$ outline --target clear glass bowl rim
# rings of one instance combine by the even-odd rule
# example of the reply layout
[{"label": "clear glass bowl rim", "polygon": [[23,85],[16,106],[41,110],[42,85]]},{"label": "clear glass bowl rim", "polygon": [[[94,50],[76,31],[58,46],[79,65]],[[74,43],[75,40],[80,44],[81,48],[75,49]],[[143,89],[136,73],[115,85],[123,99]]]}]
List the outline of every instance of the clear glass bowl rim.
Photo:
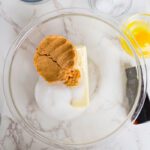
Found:
[{"label": "clear glass bowl rim", "polygon": [[[98,15],[91,10],[86,9],[72,8],[67,9],[69,8],[65,9],[60,9],[55,11],[49,12],[45,14],[40,17],[35,19],[25,27],[19,35],[10,48],[6,57],[3,70],[3,93],[8,106],[15,120],[20,123],[25,130],[31,135],[36,138],[45,143],[52,146],[72,148],[73,147],[79,147],[79,148],[93,145],[94,144],[98,143],[109,137],[110,137],[119,131],[126,124],[128,120],[132,120],[133,123],[134,121],[140,112],[144,103],[146,94],[147,84],[147,75],[145,62],[143,58],[141,59],[138,58],[133,47],[130,42],[120,29],[118,29],[118,25],[112,20],[107,16],[103,15],[103,16]],[[68,144],[55,141],[48,139],[45,137],[39,134],[39,132],[37,131],[24,120],[20,113],[15,106],[12,98],[10,92],[11,90],[9,85],[10,83],[10,73],[11,63],[14,53],[18,47],[22,44],[23,40],[27,38],[27,37],[37,25],[50,19],[51,20],[57,17],[64,16],[66,15],[70,15],[68,16],[74,15],[85,16],[91,18],[93,18],[97,20],[102,21],[116,30],[125,40],[129,46],[132,50],[134,54],[138,68],[139,78],[140,78],[139,83],[138,93],[134,104],[132,108],[125,121],[114,131],[102,139],[101,139],[87,143],[79,144]],[[143,76],[143,80],[144,88],[141,94],[142,78]],[[142,93],[142,97],[140,99],[140,97]],[[141,68],[141,64],[143,64],[142,66]]]},{"label": "clear glass bowl rim", "polygon": [[[130,0],[129,3],[128,7],[123,10],[120,14],[117,15],[112,15],[113,17],[119,17],[125,14],[125,13],[127,13],[131,7],[133,2],[133,0]],[[99,10],[94,6],[93,2],[94,2],[94,0],[88,0],[89,4],[92,9],[95,9],[97,12],[104,13]],[[111,15],[111,14],[110,15]]]}]

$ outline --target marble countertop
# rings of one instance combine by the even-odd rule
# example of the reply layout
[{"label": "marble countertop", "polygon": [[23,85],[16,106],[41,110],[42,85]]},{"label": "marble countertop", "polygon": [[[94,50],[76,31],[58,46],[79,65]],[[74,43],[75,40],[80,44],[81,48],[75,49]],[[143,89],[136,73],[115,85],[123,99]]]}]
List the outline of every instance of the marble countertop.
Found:
[{"label": "marble countertop", "polygon": [[[72,7],[89,8],[88,0],[51,0],[45,4],[37,5],[29,5],[19,1],[20,0],[0,0],[0,39],[1,43],[0,50],[1,53],[0,58],[0,77],[2,77],[2,67],[4,64],[4,60],[10,46],[13,42],[23,27],[35,17],[39,16],[49,11],[54,10],[65,7]],[[2,118],[0,128],[0,150],[55,150],[60,150],[60,147],[54,148],[44,144],[32,137],[27,133],[13,120],[4,100],[2,98],[1,101],[2,105],[0,105],[0,110],[2,114]],[[85,149],[86,150],[125,150],[129,149],[136,150],[149,150],[150,144],[150,122],[145,123],[140,125],[134,125],[129,122],[119,133],[105,141],[101,143],[91,147]],[[115,19],[119,21],[124,19],[128,16],[135,13],[140,12],[150,12],[150,0],[133,0],[132,6],[127,14]],[[147,60],[148,68],[150,68],[149,60]],[[149,94],[150,92],[149,88],[148,90]]]}]

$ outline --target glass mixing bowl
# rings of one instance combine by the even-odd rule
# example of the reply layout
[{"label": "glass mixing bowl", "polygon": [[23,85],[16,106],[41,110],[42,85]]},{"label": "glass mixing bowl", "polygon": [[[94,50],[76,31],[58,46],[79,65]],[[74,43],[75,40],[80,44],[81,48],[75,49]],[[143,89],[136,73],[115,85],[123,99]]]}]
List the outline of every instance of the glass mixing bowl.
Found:
[{"label": "glass mixing bowl", "polygon": [[124,1],[120,0],[106,0],[108,1],[104,0],[89,0],[89,5],[90,5],[92,9],[94,9],[99,12],[102,13],[107,14],[114,17],[118,17],[122,15],[123,15],[128,12],[132,5],[132,0],[128,0]]},{"label": "glass mixing bowl", "polygon": [[[90,145],[105,139],[120,129],[129,120],[134,121],[140,111],[144,101],[146,86],[146,73],[144,60],[138,58],[132,46],[124,34],[119,30],[119,26],[106,17],[100,16],[97,15],[88,10],[78,9],[63,9],[48,13],[31,22],[20,34],[10,49],[10,50],[5,61],[3,76],[3,89],[6,101],[12,114],[15,118],[24,128],[28,133],[37,138],[43,142],[54,146],[57,145],[64,147],[77,147]],[[89,76],[90,94],[90,105],[86,109],[79,117],[69,120],[64,120],[60,121],[54,118],[47,116],[39,107],[36,102],[34,95],[34,89],[39,76],[33,65],[33,57],[37,44],[47,35],[54,35],[52,34],[62,35],[71,40],[74,45],[83,45],[87,48]],[[122,48],[120,42],[120,38],[123,38],[132,50],[133,56],[129,56]]]}]

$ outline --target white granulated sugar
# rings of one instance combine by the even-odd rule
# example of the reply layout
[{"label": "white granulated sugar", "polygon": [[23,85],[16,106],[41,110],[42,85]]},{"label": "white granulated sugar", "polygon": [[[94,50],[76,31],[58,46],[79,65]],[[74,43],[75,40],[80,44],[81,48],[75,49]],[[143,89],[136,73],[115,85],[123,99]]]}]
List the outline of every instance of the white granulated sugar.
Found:
[{"label": "white granulated sugar", "polygon": [[39,78],[39,80],[36,85],[35,90],[35,97],[38,105],[41,110],[51,117],[52,117],[58,120],[65,120],[74,118],[78,116],[83,112],[85,108],[76,108],[71,106],[71,100],[76,98],[80,98],[80,94],[82,96],[81,92],[82,86],[80,89],[80,85],[78,88],[70,88],[60,83],[58,84],[49,84],[45,81],[43,79]]},{"label": "white granulated sugar", "polygon": [[[100,42],[98,46],[90,53],[88,58],[90,63],[89,72],[89,81],[91,93],[90,94],[90,102],[89,106],[84,108],[80,108],[72,107],[71,102],[72,99],[80,99],[82,96],[84,86],[81,81],[80,86],[74,88],[70,88],[62,84],[47,84],[44,80],[40,79],[37,83],[35,90],[35,96],[37,103],[41,110],[51,117],[57,119],[58,121],[71,119],[71,124],[69,130],[71,132],[72,138],[75,142],[79,143],[86,142],[91,139],[95,140],[101,137],[104,137],[112,132],[118,128],[127,118],[128,113],[128,109],[125,104],[127,102],[126,95],[126,81],[127,81],[125,69],[130,66],[134,66],[135,62],[133,58],[129,56],[125,53],[118,47],[109,39],[104,37]],[[129,64],[127,66],[125,64]]]},{"label": "white granulated sugar", "polygon": [[128,59],[127,55],[120,49],[110,40],[104,37],[99,45],[100,49],[95,49],[94,53],[91,53],[89,57],[95,65],[90,65],[90,67],[94,67],[98,68],[92,70],[98,70],[93,72],[89,71],[90,80],[89,83],[94,83],[91,90],[93,91],[89,107],[85,110],[84,114],[75,120],[72,124],[71,131],[73,136],[73,140],[77,142],[86,142],[91,140],[97,140],[98,138],[102,138],[106,136],[118,128],[127,118],[129,112],[127,107],[125,107],[127,102],[126,95],[126,74],[125,72],[126,66],[122,65],[127,63],[132,65],[132,61],[134,61],[132,57]]},{"label": "white granulated sugar", "polygon": [[[97,58],[95,62],[97,67],[101,69],[97,69],[97,73],[99,74],[99,80],[95,83],[97,83],[97,87],[96,92],[93,96],[91,106],[89,106],[94,111],[100,107],[103,108],[101,107],[105,106],[105,110],[108,105],[118,105],[118,103],[123,103],[123,99],[125,94],[125,86],[126,86],[125,82],[126,77],[125,72],[125,68],[122,68],[121,63],[120,65],[121,59],[120,61],[121,55],[121,51],[117,49],[115,45],[111,44],[113,43],[105,38],[101,41],[101,48],[105,50],[98,52],[95,54],[93,54],[93,55],[97,55],[98,59],[97,57],[93,56],[94,60],[93,61]],[[90,82],[96,82],[92,80],[96,80],[95,74],[93,74]],[[102,54],[101,56],[99,55]],[[93,105],[94,103],[94,106],[92,106]]]}]

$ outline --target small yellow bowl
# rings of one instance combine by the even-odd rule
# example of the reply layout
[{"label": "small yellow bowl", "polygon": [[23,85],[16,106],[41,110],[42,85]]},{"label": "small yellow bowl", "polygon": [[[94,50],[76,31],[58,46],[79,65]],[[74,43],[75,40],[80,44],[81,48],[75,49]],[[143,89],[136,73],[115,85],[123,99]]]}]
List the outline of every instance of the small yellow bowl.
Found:
[{"label": "small yellow bowl", "polygon": [[[148,22],[144,20],[136,19],[138,20],[133,20],[129,22],[124,24],[122,29],[124,33],[129,39],[131,43],[135,49],[137,54],[139,57],[144,56],[145,58],[149,58],[150,56],[150,22]],[[132,51],[127,44],[124,39],[120,38],[120,41],[123,48],[128,54],[132,56],[133,55]]]}]

